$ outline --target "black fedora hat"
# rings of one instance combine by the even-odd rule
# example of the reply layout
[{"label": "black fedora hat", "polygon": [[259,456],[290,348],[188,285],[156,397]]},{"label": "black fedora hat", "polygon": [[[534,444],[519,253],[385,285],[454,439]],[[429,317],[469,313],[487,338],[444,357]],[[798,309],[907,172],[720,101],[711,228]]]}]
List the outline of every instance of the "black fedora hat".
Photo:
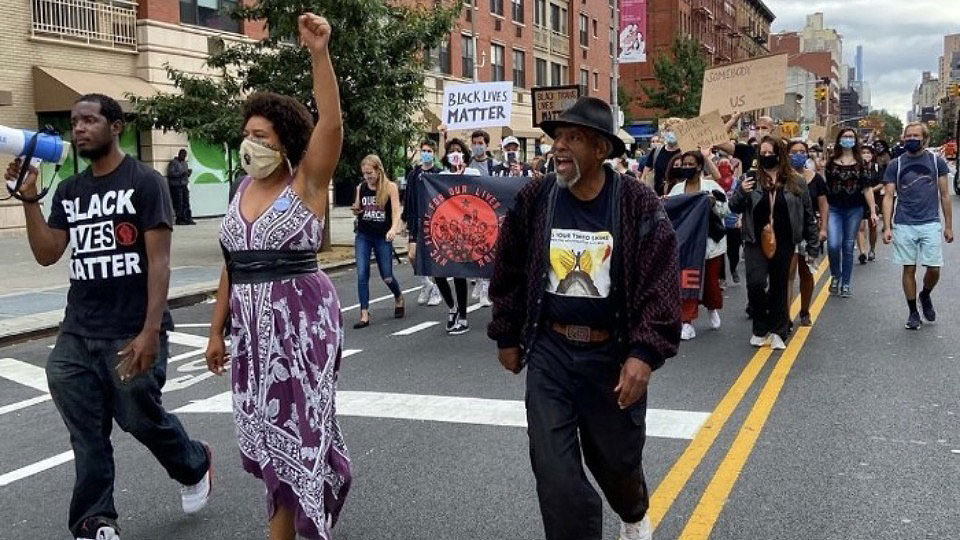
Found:
[{"label": "black fedora hat", "polygon": [[580,97],[572,106],[562,112],[556,120],[545,120],[540,124],[541,129],[551,137],[555,139],[555,132],[557,128],[565,126],[576,126],[591,129],[611,142],[612,148],[609,158],[620,156],[626,152],[625,143],[619,138],[614,130],[615,124],[611,107],[601,99],[593,97]]}]

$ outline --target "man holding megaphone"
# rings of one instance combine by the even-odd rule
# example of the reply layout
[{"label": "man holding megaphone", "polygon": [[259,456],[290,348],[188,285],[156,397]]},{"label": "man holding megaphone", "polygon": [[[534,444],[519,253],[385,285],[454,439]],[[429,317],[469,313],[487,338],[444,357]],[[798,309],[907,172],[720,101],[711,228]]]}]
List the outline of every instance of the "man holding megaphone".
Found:
[{"label": "man holding megaphone", "polygon": [[98,93],[80,97],[71,110],[72,138],[79,154],[90,161],[90,168],[60,183],[53,198],[49,220],[45,222],[37,200],[37,169],[19,159],[8,166],[4,180],[18,180],[23,165],[30,168],[17,189],[24,206],[29,244],[37,262],[46,267],[57,262],[70,244],[70,290],[58,340],[45,368],[51,395],[71,436],[77,475],[69,516],[69,526],[76,539],[119,540],[118,515],[113,502],[114,466],[109,432],[114,421],[149,449],[172,478],[184,486],[180,489],[183,511],[192,514],[205,506],[210,492],[210,449],[206,444],[190,439],[178,419],[164,410],[159,397],[165,380],[168,349],[166,332],[174,327],[167,306],[173,211],[165,179],[157,172],[121,151],[118,139],[124,127],[124,115],[116,100]]}]

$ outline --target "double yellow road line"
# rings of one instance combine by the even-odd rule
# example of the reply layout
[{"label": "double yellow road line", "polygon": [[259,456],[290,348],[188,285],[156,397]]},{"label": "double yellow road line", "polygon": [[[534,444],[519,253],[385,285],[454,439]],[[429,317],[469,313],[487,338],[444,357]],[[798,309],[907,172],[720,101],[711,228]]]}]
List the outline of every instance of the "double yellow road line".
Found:
[{"label": "double yellow road line", "polygon": [[[809,327],[799,327],[772,371],[732,445],[716,471],[679,537],[683,540],[708,539],[711,532],[773,408],[785,381],[810,332]],[[753,384],[772,354],[771,348],[765,347],[757,351],[697,434],[661,482],[651,497],[648,515],[654,528],[659,524],[708,452],[729,419]],[[815,323],[822,311],[828,296],[828,288],[824,285],[811,306],[811,317]],[[824,258],[814,277],[815,284],[819,283],[829,263]],[[794,319],[799,311],[799,296],[791,307],[790,318]]]}]

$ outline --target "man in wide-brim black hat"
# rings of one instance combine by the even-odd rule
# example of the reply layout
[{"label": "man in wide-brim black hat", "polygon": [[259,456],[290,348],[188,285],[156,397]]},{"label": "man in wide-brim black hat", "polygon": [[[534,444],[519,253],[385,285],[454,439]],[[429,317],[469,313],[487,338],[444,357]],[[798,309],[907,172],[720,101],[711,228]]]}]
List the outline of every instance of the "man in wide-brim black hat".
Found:
[{"label": "man in wide-brim black hat", "polygon": [[543,130],[553,138],[557,172],[531,182],[518,194],[514,208],[507,214],[499,237],[494,274],[489,289],[494,315],[487,334],[498,343],[500,363],[515,374],[527,365],[527,411],[530,452],[547,540],[600,540],[603,502],[583,473],[584,460],[622,522],[620,536],[624,540],[649,540],[648,495],[642,468],[642,449],[645,438],[646,389],[652,372],[677,353],[681,326],[677,238],[659,199],[650,188],[603,165],[606,159],[624,154],[624,143],[616,136],[611,108],[599,99],[584,96],[555,120],[543,122]]}]

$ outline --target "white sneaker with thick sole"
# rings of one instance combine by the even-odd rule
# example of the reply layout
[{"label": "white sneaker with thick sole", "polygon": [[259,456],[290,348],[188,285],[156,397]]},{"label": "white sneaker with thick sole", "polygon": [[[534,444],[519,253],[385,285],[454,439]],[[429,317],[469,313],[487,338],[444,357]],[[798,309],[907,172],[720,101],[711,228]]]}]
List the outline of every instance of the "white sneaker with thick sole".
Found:
[{"label": "white sneaker with thick sole", "polygon": [[720,329],[721,325],[720,310],[709,310],[709,314],[710,324],[712,329],[716,330]]},{"label": "white sneaker with thick sole", "polygon": [[441,304],[443,300],[440,292],[438,287],[434,283],[430,290],[430,294],[427,303],[428,306],[437,306]]},{"label": "white sneaker with thick sole", "polygon": [[768,336],[752,336],[750,340],[750,345],[756,347],[762,347],[766,345],[768,341]]},{"label": "white sneaker with thick sole", "polygon": [[684,323],[682,327],[681,336],[681,340],[690,340],[696,337],[695,329],[692,325],[688,323]]},{"label": "white sneaker with thick sole", "polygon": [[652,540],[652,529],[649,518],[650,517],[646,516],[640,522],[634,523],[628,523],[621,521],[619,540]]},{"label": "white sneaker with thick sole", "polygon": [[431,287],[424,284],[421,289],[417,299],[417,304],[421,306],[425,305],[429,299],[431,291]]},{"label": "white sneaker with thick sole", "polygon": [[775,334],[771,334],[770,339],[770,346],[772,350],[785,350],[786,346],[783,340],[779,335]]},{"label": "white sneaker with thick sole", "polygon": [[471,296],[473,300],[479,300],[482,288],[483,280],[478,279],[474,283],[472,292],[472,296]]},{"label": "white sneaker with thick sole", "polygon": [[208,457],[209,463],[208,469],[201,480],[196,484],[189,486],[184,486],[180,488],[182,508],[186,514],[192,514],[200,511],[208,504],[211,491],[212,491],[212,473],[213,469],[212,460],[212,452],[208,444],[203,442],[204,449]]}]

